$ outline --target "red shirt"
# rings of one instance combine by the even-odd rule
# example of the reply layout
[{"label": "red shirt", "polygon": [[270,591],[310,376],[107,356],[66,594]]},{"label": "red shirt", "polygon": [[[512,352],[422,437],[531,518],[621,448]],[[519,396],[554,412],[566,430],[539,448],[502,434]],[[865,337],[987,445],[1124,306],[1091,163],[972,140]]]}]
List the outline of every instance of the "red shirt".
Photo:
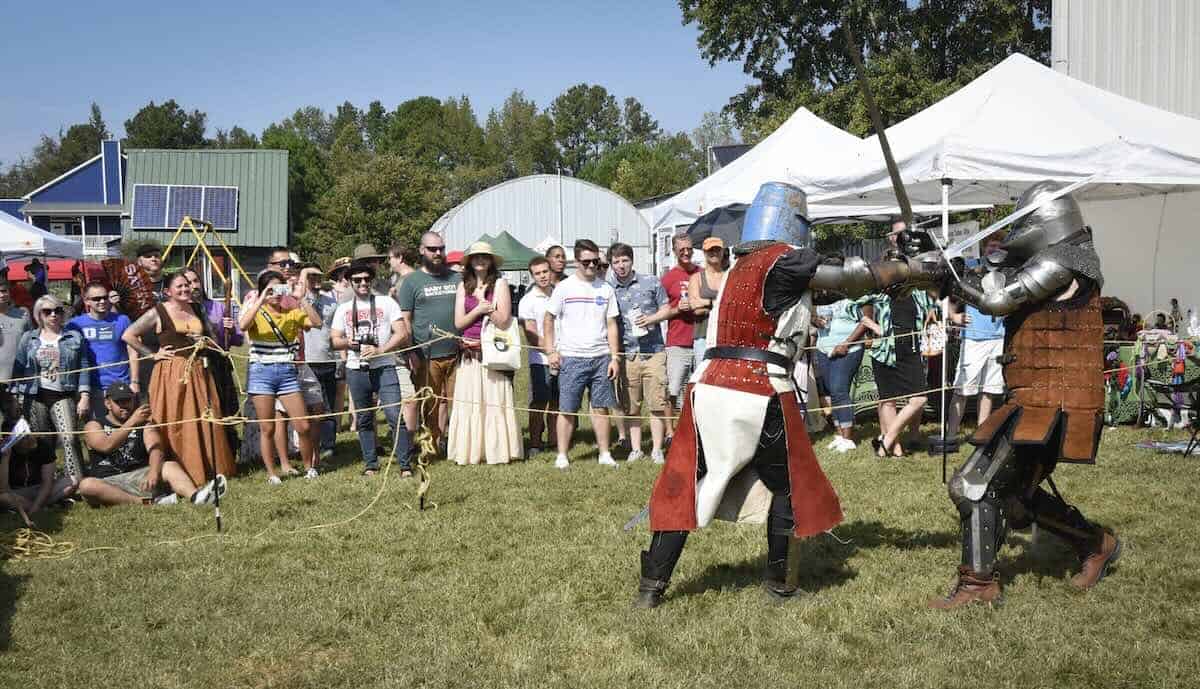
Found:
[{"label": "red shirt", "polygon": [[[669,320],[666,343],[667,347],[686,347],[690,349],[693,345],[694,325],[696,318],[692,312],[681,312],[679,316]],[[687,270],[677,266],[664,273],[662,280],[662,284],[668,296],[669,304],[672,308],[677,306],[681,296],[681,292],[686,291],[690,276],[702,268],[689,262]]]}]

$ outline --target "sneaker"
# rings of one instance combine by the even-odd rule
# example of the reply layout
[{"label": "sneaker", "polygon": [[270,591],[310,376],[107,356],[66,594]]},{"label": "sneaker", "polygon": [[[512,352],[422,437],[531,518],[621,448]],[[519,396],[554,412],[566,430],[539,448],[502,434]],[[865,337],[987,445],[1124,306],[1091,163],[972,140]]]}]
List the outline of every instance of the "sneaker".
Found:
[{"label": "sneaker", "polygon": [[305,479],[310,480],[318,478],[319,474],[315,467],[312,467],[307,470],[305,475]]},{"label": "sneaker", "polygon": [[267,481],[269,485],[276,486],[282,485],[282,481],[279,476],[271,475],[273,476],[268,476]]},{"label": "sneaker", "polygon": [[598,462],[600,465],[607,466],[617,467],[618,465],[614,458],[612,457],[611,453],[603,453],[599,455]]},{"label": "sneaker", "polygon": [[665,459],[664,452],[661,450],[652,450],[651,457],[654,464],[658,465],[665,464]]},{"label": "sneaker", "polygon": [[178,503],[178,496],[174,493],[167,493],[169,494],[162,495],[154,499],[153,504],[156,505],[173,505]]},{"label": "sneaker", "polygon": [[839,448],[843,439],[841,435],[835,435],[831,441],[825,445],[826,449],[835,450]]},{"label": "sneaker", "polygon": [[842,442],[835,449],[840,453],[845,453],[856,449],[857,447],[855,442],[847,438],[841,438]]},{"label": "sneaker", "polygon": [[645,458],[644,453],[640,450],[634,450],[628,455],[627,460],[628,463],[636,462]]},{"label": "sneaker", "polygon": [[558,454],[554,463],[555,468],[561,469],[565,469],[569,468],[569,461],[566,455],[562,454]]},{"label": "sneaker", "polygon": [[212,504],[216,498],[223,497],[227,489],[227,481],[225,476],[221,474],[217,474],[215,478],[209,481],[199,488],[191,497],[191,502],[198,505],[205,504]]}]

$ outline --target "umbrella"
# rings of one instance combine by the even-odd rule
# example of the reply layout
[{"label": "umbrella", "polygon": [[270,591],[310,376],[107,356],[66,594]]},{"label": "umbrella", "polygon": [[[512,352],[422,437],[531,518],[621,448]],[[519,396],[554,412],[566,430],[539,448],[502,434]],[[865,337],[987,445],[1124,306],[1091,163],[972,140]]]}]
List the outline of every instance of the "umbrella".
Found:
[{"label": "umbrella", "polygon": [[701,244],[703,240],[711,236],[716,236],[723,240],[726,246],[733,246],[741,242],[742,226],[748,204],[732,204],[715,209],[701,216],[688,227],[687,234],[695,245]]}]

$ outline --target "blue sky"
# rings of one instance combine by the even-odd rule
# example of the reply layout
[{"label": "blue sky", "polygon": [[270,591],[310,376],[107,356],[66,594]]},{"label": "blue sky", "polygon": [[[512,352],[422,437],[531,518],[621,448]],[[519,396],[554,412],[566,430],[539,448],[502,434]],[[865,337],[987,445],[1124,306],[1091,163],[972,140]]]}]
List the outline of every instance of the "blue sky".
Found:
[{"label": "blue sky", "polygon": [[26,3],[18,13],[6,12],[0,59],[10,80],[0,112],[0,160],[6,165],[30,151],[41,135],[87,119],[89,102],[98,102],[110,129],[120,136],[123,122],[149,101],[173,98],[184,107],[208,113],[208,135],[237,124],[255,133],[306,104],[330,110],[346,99],[361,107],[378,98],[389,109],[415,96],[469,96],[480,120],[517,87],[543,107],[568,86],[581,82],[601,84],[619,98],[636,96],[665,129],[691,131],[705,111],[719,109],[748,82],[739,65],[726,63],[710,68],[696,47],[697,27],[682,25],[680,8],[670,0],[616,1],[582,4],[542,2],[308,2],[280,3],[207,1],[194,4],[121,0],[70,9],[56,3]]}]

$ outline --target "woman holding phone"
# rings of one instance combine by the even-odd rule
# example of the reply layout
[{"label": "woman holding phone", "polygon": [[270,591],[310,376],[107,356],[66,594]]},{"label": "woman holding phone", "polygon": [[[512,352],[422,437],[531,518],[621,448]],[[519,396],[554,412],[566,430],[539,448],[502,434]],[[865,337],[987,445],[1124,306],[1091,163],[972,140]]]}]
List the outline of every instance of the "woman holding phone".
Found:
[{"label": "woman holding phone", "polygon": [[281,484],[279,473],[297,477],[300,473],[291,466],[285,453],[278,458],[280,467],[276,470],[274,435],[277,398],[284,408],[298,437],[300,454],[306,468],[306,479],[317,478],[309,421],[305,417],[307,412],[295,360],[302,331],[319,324],[321,320],[314,307],[314,295],[309,294],[305,278],[297,281],[300,306],[288,309],[283,306],[284,297],[292,294],[293,289],[280,272],[269,270],[259,274],[256,293],[247,296],[237,322],[250,342],[249,361],[246,390],[252,401],[259,424],[260,450],[270,485]]}]

